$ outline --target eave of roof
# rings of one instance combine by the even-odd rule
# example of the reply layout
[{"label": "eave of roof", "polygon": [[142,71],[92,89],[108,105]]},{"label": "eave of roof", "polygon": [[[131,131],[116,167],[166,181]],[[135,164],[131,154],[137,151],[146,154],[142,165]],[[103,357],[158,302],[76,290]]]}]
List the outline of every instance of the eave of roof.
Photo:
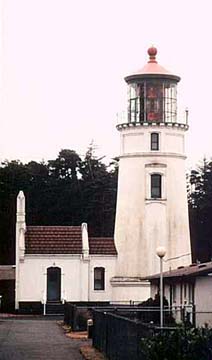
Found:
[{"label": "eave of roof", "polygon": [[[165,279],[184,278],[192,278],[192,277],[208,275],[210,273],[212,273],[212,262],[206,262],[208,263],[193,264],[183,267],[183,266],[176,269],[164,272],[163,273],[163,278]],[[147,280],[152,281],[157,280],[160,278],[160,274],[156,274],[151,276],[146,277]]]},{"label": "eave of roof", "polygon": [[15,266],[11,265],[0,265],[0,280],[15,280]]}]

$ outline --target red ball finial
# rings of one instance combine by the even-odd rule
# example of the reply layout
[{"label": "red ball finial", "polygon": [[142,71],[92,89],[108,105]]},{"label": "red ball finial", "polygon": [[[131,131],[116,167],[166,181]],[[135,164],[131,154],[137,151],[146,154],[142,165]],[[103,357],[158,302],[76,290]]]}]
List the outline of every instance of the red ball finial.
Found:
[{"label": "red ball finial", "polygon": [[153,46],[152,46],[148,49],[149,61],[150,62],[156,62],[157,48],[156,48]]}]

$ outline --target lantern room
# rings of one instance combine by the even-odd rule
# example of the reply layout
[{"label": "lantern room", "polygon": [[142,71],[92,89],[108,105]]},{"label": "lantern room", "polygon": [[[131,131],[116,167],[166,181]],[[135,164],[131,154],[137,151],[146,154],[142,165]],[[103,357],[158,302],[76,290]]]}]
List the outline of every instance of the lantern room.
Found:
[{"label": "lantern room", "polygon": [[148,124],[154,123],[177,124],[177,84],[180,80],[180,77],[172,74],[160,65],[156,61],[157,50],[154,46],[148,49],[149,60],[147,64],[140,70],[133,74],[126,77],[125,80],[128,85],[128,109],[127,122],[131,124],[145,123]]}]

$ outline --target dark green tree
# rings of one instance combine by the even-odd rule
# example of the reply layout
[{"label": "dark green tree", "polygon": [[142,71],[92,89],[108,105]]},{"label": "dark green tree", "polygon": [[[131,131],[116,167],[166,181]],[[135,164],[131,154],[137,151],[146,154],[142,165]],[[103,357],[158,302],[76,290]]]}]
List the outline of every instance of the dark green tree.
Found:
[{"label": "dark green tree", "polygon": [[89,147],[84,159],[81,163],[80,172],[82,176],[81,191],[82,189],[82,201],[84,212],[84,219],[89,225],[89,231],[92,236],[113,236],[115,216],[116,197],[117,185],[117,171],[110,165],[107,167],[102,161],[103,158],[97,158],[95,155],[93,143]]},{"label": "dark green tree", "polygon": [[107,170],[106,165],[101,160],[105,157],[98,158],[95,156],[94,152],[94,145],[90,144],[87,151],[84,159],[80,164],[80,172],[82,176],[82,180],[87,181],[92,181],[98,178],[103,177],[107,174]]},{"label": "dark green tree", "polygon": [[103,158],[97,159],[94,155],[93,149],[91,147],[83,160],[80,157],[74,150],[62,149],[55,160],[48,161],[47,163],[31,161],[27,164],[24,164],[19,161],[6,161],[0,165],[0,264],[13,264],[15,261],[15,232],[16,210],[16,198],[19,191],[23,190],[26,197],[26,219],[28,225],[79,225],[83,222],[88,222],[90,235],[97,236],[112,236],[113,232],[115,213],[117,178],[117,166],[112,165],[106,166],[102,161]]},{"label": "dark green tree", "polygon": [[194,261],[198,260],[202,262],[206,261],[210,261],[212,257],[212,162],[208,160],[204,159],[201,165],[198,166],[197,169],[191,171],[190,178],[189,206],[190,221],[190,225],[192,241],[193,259]]},{"label": "dark green tree", "polygon": [[62,149],[59,153],[58,157],[54,160],[49,161],[49,166],[50,174],[56,178],[61,179],[70,179],[74,182],[76,182],[78,178],[78,174],[81,161],[81,159],[79,155],[73,150],[66,149]]},{"label": "dark green tree", "polygon": [[0,169],[0,235],[0,263],[3,264],[8,264],[6,263],[14,264],[15,260],[15,223],[16,201],[16,197],[19,189],[27,190],[29,179],[28,173],[25,165],[18,161],[6,161],[1,164]]}]

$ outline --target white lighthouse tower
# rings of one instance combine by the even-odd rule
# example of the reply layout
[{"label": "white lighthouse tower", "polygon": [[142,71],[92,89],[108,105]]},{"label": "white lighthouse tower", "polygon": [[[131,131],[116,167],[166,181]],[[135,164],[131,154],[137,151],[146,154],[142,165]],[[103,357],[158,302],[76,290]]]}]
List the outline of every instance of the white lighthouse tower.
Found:
[{"label": "white lighthouse tower", "polygon": [[114,287],[114,298],[130,299],[138,297],[141,299],[141,293],[138,289],[146,286],[141,278],[159,272],[159,260],[156,254],[156,248],[164,245],[166,252],[164,270],[172,269],[182,265],[190,265],[191,258],[188,210],[186,187],[184,142],[185,133],[188,129],[188,124],[181,119],[177,119],[177,84],[181,78],[172,74],[157,63],[156,58],[157,50],[154,46],[148,49],[149,61],[142,69],[124,79],[128,85],[128,114],[126,122],[116,125],[120,133],[121,149],[119,164],[118,190],[115,229],[115,242],[118,253],[116,275],[111,282]]}]

